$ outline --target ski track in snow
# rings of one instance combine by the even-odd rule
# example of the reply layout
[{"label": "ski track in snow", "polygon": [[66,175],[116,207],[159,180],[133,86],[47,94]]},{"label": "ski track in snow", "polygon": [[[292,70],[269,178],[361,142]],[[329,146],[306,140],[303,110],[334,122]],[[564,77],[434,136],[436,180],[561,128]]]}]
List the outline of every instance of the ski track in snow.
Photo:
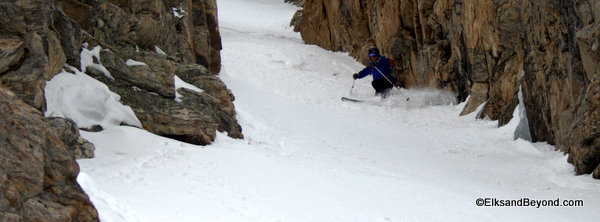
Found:
[{"label": "ski track in snow", "polygon": [[[363,67],[346,53],[330,52],[313,45],[305,45],[298,34],[288,26],[291,17],[297,8],[277,0],[218,0],[219,20],[223,44],[221,78],[234,93],[237,115],[245,136],[245,140],[234,140],[219,132],[213,145],[204,147],[192,145],[156,136],[133,127],[108,127],[100,133],[81,132],[83,136],[96,145],[96,159],[78,160],[84,176],[78,179],[98,208],[102,220],[107,221],[445,221],[505,221],[510,220],[593,221],[598,218],[600,185],[588,175],[575,176],[565,157],[550,145],[512,139],[515,125],[497,128],[497,121],[475,120],[475,114],[458,116],[464,104],[456,105],[453,96],[438,90],[427,89],[395,90],[389,98],[383,101],[375,97],[368,78],[356,81],[351,96],[352,74]],[[503,199],[583,199],[586,207],[479,207],[475,205],[476,199],[485,197]],[[369,100],[368,104],[342,102],[341,95]],[[400,91],[411,99],[406,102]]]}]

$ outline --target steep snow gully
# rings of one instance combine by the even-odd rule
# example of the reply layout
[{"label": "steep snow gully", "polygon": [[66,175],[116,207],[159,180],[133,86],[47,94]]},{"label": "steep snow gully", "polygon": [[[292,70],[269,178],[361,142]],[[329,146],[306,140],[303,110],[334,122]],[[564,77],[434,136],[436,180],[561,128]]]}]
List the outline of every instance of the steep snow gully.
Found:
[{"label": "steep snow gully", "polygon": [[[464,221],[515,221],[594,221],[600,216],[600,185],[588,175],[576,176],[564,156],[550,145],[513,139],[518,119],[501,128],[493,121],[475,119],[473,115],[459,117],[463,104],[456,104],[454,96],[438,90],[426,89],[402,90],[411,99],[407,101],[396,91],[386,100],[377,99],[368,79],[357,80],[351,94],[370,103],[350,103],[341,101],[340,96],[349,96],[352,83],[351,74],[363,67],[346,53],[329,52],[312,45],[305,45],[298,34],[288,26],[291,17],[297,8],[277,0],[218,0],[219,21],[223,44],[221,78],[234,93],[237,116],[243,128],[245,140],[236,140],[219,133],[214,144],[204,147],[192,145],[153,135],[137,128],[120,126],[107,127],[103,132],[82,132],[83,136],[96,145],[96,158],[78,161],[82,169],[78,180],[98,209],[102,220],[107,221]],[[491,205],[512,205],[520,202],[535,206],[524,207]],[[563,206],[576,201],[584,206]],[[562,206],[545,206],[556,202]]]}]

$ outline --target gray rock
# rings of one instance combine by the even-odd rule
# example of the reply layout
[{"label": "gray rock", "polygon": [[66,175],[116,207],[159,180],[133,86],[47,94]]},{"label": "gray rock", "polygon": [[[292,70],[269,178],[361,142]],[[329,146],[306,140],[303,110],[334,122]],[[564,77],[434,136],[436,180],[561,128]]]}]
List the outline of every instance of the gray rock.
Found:
[{"label": "gray rock", "polygon": [[3,34],[5,35],[0,35],[0,73],[3,73],[7,71],[12,67],[19,64],[23,59],[25,55],[24,48],[25,50],[25,43],[23,39],[17,35],[9,35]]},{"label": "gray rock", "polygon": [[296,32],[300,32],[301,28],[301,25],[303,16],[303,12],[302,10],[298,10],[294,15],[290,23],[290,26],[294,27],[294,31]]},{"label": "gray rock", "polygon": [[593,173],[594,178],[600,179],[600,74],[596,74],[596,77],[587,89],[580,103],[581,104],[572,125],[572,129],[567,136],[564,146],[568,147],[569,160],[575,167],[577,174],[584,174]]},{"label": "gray rock", "polygon": [[87,196],[75,181],[79,170],[78,166],[60,138],[39,111],[24,103],[6,88],[0,87],[0,189],[2,193],[0,197],[0,218],[9,221],[39,221],[43,220],[62,221],[99,221],[97,212]]},{"label": "gray rock", "polygon": [[204,90],[203,92],[216,99],[218,104],[215,108],[214,111],[217,116],[219,124],[219,131],[226,131],[230,137],[237,138],[243,138],[241,126],[237,122],[235,110],[233,103],[235,98],[231,91],[227,87],[219,78],[209,73],[205,67],[194,64],[178,64],[176,68],[176,75],[183,80],[196,86]]},{"label": "gray rock", "polygon": [[[216,131],[227,132],[230,137],[237,138],[242,138],[241,129],[235,118],[235,112],[233,109],[232,99],[229,94],[223,95],[215,92],[230,92],[225,88],[205,88],[206,92],[200,93],[185,89],[179,89],[178,91],[183,97],[181,102],[174,101],[174,98],[164,97],[146,90],[133,87],[123,81],[118,79],[113,82],[105,78],[101,78],[109,87],[113,91],[120,95],[123,103],[131,107],[142,124],[143,128],[156,134],[195,144],[204,145],[210,144],[214,139],[216,135]],[[223,83],[213,76],[207,74],[211,80],[221,84],[212,84],[224,87]],[[210,95],[209,92],[213,93],[227,99],[220,100],[215,97]],[[195,84],[201,87],[202,80],[198,79]],[[197,65],[192,65],[192,67],[201,67]],[[200,70],[207,70],[203,66]],[[206,86],[212,85],[207,83]]]},{"label": "gray rock", "polygon": [[59,10],[55,10],[53,13],[53,19],[52,28],[57,34],[60,40],[60,44],[63,50],[68,64],[74,67],[80,67],[80,54],[82,42],[82,33],[81,28],[79,24],[68,17],[63,11]]},{"label": "gray rock", "polygon": [[305,0],[285,0],[284,2],[296,5],[296,6],[303,7],[305,3]]},{"label": "gray rock", "polygon": [[62,118],[56,118],[48,118],[50,125],[57,133],[71,154],[75,159],[93,158],[94,154],[95,146],[87,140],[80,136],[78,127],[74,121],[70,119]]},{"label": "gray rock", "polygon": [[111,50],[101,50],[100,57],[101,62],[112,74],[116,78],[122,79],[130,84],[149,91],[157,93],[164,97],[173,98],[175,97],[174,84],[174,62],[167,60],[166,57],[153,53],[146,53],[134,57],[133,59],[145,62],[149,66],[127,66],[123,58],[121,58]]},{"label": "gray rock", "polygon": [[[115,79],[108,79],[99,71],[89,66],[84,72],[108,85],[110,89],[120,95],[122,103],[131,106],[144,128],[154,133],[197,144],[209,144],[214,138],[216,131],[227,132],[229,136],[242,139],[241,128],[235,118],[235,110],[232,102],[234,98],[232,94],[218,77],[212,74],[220,69],[219,53],[221,46],[216,17],[216,4],[214,0],[188,2],[177,2],[149,0],[134,3],[126,1],[76,2],[64,0],[62,4],[63,9],[68,16],[79,22],[90,35],[83,34],[83,38],[89,43],[89,47],[102,46],[99,62],[109,70]],[[183,102],[174,101],[175,95],[174,76],[176,74],[184,80],[203,89],[204,93],[198,93],[182,89]],[[173,17],[172,7],[181,8],[186,11],[181,18]],[[126,66],[127,59],[143,62],[148,66]],[[168,55],[162,55],[154,52],[154,46],[160,47]]]}]

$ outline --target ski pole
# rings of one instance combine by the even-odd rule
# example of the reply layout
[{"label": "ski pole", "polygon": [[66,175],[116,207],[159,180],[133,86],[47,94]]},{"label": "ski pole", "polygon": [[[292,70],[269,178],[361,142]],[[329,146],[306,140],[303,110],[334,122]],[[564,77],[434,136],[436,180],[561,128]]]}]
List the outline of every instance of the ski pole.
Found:
[{"label": "ski pole", "polygon": [[352,95],[353,90],[355,83],[356,79],[354,79],[353,82],[350,92],[350,95]]},{"label": "ski pole", "polygon": [[[390,83],[390,84],[394,86],[394,87],[399,89],[400,88],[399,86],[395,86],[391,81],[391,80],[388,79],[385,74],[383,74],[376,66],[372,66]],[[406,102],[407,101],[410,99],[400,91],[401,95],[406,98]]]}]

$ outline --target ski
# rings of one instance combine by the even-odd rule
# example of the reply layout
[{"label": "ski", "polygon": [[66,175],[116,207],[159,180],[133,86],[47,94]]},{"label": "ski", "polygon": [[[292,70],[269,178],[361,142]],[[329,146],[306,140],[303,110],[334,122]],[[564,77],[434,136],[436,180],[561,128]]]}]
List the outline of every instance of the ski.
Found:
[{"label": "ski", "polygon": [[353,99],[351,98],[345,97],[341,97],[342,102],[343,101],[358,102],[364,102],[364,100]]}]

